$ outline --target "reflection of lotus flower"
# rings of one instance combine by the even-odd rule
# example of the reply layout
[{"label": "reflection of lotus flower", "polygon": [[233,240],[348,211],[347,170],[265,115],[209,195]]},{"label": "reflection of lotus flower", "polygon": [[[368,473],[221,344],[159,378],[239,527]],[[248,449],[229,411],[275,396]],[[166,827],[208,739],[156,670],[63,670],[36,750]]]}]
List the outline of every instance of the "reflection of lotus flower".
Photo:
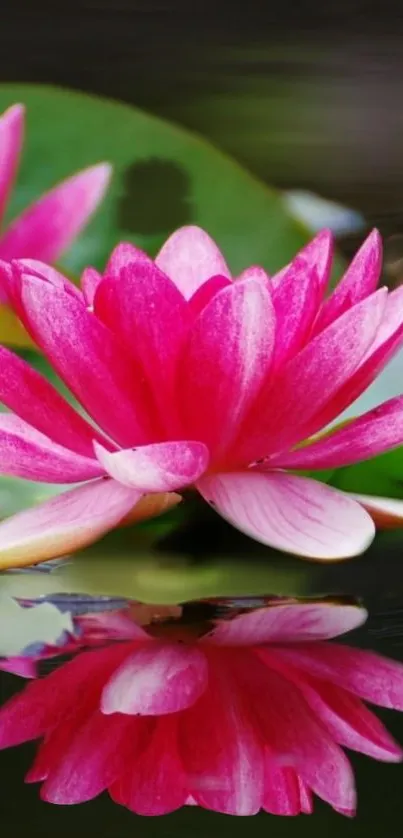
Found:
[{"label": "reflection of lotus flower", "polygon": [[324,641],[361,624],[367,612],[351,606],[282,604],[237,616],[230,622],[221,622],[207,634],[192,638],[173,624],[154,624],[152,635],[135,625],[125,627],[122,619],[122,642],[81,653],[45,678],[34,681],[0,710],[0,746],[4,748],[37,738],[45,739],[26,780],[42,783],[42,799],[59,804],[75,804],[91,799],[107,788],[115,801],[143,815],[161,815],[189,803],[228,814],[251,815],[262,809],[283,816],[312,811],[312,791],[346,816],[355,812],[355,787],[351,767],[340,745],[387,762],[399,762],[403,752],[360,699],[403,710],[403,665],[371,653]]},{"label": "reflection of lotus flower", "polygon": [[[100,164],[79,172],[61,183],[30,206],[9,227],[0,238],[0,257],[5,259],[30,257],[54,262],[71,243],[88,221],[101,200],[110,179],[110,165]],[[4,212],[17,170],[23,137],[24,121],[24,108],[20,105],[15,105],[7,110],[0,118],[0,216]],[[1,297],[4,301],[4,292]]]},{"label": "reflection of lotus flower", "polygon": [[[357,500],[314,480],[284,471],[334,468],[365,459],[403,442],[403,397],[396,398],[325,437],[294,447],[334,420],[368,386],[403,340],[403,288],[388,295],[386,287],[375,291],[381,264],[381,245],[376,231],[367,239],[332,296],[323,301],[331,260],[331,237],[325,232],[318,235],[286,268],[270,280],[261,268],[250,267],[233,283],[222,255],[207,234],[196,228],[184,228],[171,236],[154,262],[131,244],[121,244],[114,252],[102,277],[91,267],[84,272],[81,291],[56,271],[29,259],[1,269],[11,302],[29,333],[101,431],[79,416],[42,377],[6,350],[1,350],[0,400],[17,415],[0,415],[0,471],[34,480],[84,484],[0,525],[0,564],[28,563],[65,553],[91,541],[116,524],[147,493],[167,493],[194,485],[205,499],[240,530],[264,543],[302,555],[321,559],[351,556],[365,549],[373,538],[374,526],[370,515]],[[374,514],[396,513],[386,500],[362,499]]]}]

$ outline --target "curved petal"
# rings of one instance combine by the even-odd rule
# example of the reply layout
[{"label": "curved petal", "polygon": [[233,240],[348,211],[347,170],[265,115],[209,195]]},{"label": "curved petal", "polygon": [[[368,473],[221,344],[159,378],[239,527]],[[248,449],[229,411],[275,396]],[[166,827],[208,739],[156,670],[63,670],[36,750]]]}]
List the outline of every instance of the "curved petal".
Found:
[{"label": "curved petal", "polygon": [[[147,725],[148,737],[140,754],[129,754],[120,777],[109,790],[113,800],[131,811],[144,816],[154,816],[167,814],[183,806],[187,796],[187,782],[178,751],[177,734],[178,718],[175,714],[159,718],[152,726]],[[149,720],[142,719],[141,722],[144,727]]]},{"label": "curved petal", "polygon": [[333,242],[333,235],[331,229],[324,229],[317,234],[313,239],[298,252],[290,264],[273,276],[271,280],[274,288],[277,288],[282,281],[284,274],[295,264],[305,264],[307,270],[315,270],[318,280],[320,289],[324,291],[329,281],[332,263],[334,243]]},{"label": "curved petal", "polygon": [[311,678],[305,674],[301,677],[297,676],[296,682],[301,690],[307,702],[317,717],[324,725],[336,742],[344,747],[366,754],[375,759],[388,762],[400,762],[403,757],[402,749],[372,712],[368,710],[360,699],[334,684]]},{"label": "curved petal", "polygon": [[360,301],[374,292],[377,286],[381,272],[382,264],[382,241],[379,233],[375,228],[366,239],[350,264],[344,275],[337,285],[335,290],[330,297],[323,305],[314,327],[314,334],[318,334],[347,310]]},{"label": "curved petal", "polygon": [[282,276],[273,292],[273,302],[276,315],[276,332],[275,365],[276,369],[283,365],[303,347],[309,337],[320,302],[321,296],[319,283],[315,269],[295,260]]},{"label": "curved petal", "polygon": [[19,477],[36,481],[55,483],[72,483],[86,480],[104,475],[104,468],[93,458],[85,457],[70,450],[54,442],[49,438],[16,416],[5,413],[0,413],[0,474]]},{"label": "curved petal", "polygon": [[190,645],[171,644],[156,641],[148,643],[128,656],[103,689],[101,704],[102,712],[106,714],[123,713],[127,715],[156,715],[174,713],[189,707],[199,698],[206,688],[208,676],[207,662],[202,650]]},{"label": "curved petal", "polygon": [[232,657],[232,667],[241,681],[245,698],[249,699],[251,715],[261,732],[269,752],[281,761],[282,765],[291,765],[314,792],[320,797],[336,808],[354,809],[355,799],[354,777],[349,763],[343,752],[316,718],[298,688],[280,673],[270,668],[270,664],[266,663],[265,654],[259,650],[247,653],[239,649],[237,655]]},{"label": "curved petal", "polygon": [[88,222],[102,199],[109,183],[112,169],[108,164],[103,163],[84,170],[65,180],[28,207],[10,226],[1,240],[0,252],[2,259],[21,258],[26,257],[51,262],[57,261],[62,252],[66,250]]},{"label": "curved petal", "polygon": [[107,278],[100,283],[95,296],[94,305],[94,314],[118,336],[128,356],[134,358],[146,375],[161,417],[169,435],[177,435],[176,401],[176,365],[189,327],[189,311],[185,301],[173,282],[155,266],[137,262],[121,269],[119,280]]},{"label": "curved petal", "polygon": [[281,658],[290,664],[322,680],[327,681],[353,693],[369,702],[380,706],[403,711],[403,665],[400,661],[390,660],[372,652],[333,643],[329,644],[321,644],[307,643],[293,647],[281,647]]},{"label": "curved petal", "polygon": [[325,603],[307,604],[275,605],[240,615],[228,622],[221,622],[205,639],[217,645],[258,645],[270,643],[296,643],[311,640],[325,640],[350,631],[363,624],[367,618],[367,611],[363,608],[352,606],[342,606]]},{"label": "curved petal", "polygon": [[23,259],[13,259],[12,263],[20,273],[20,275],[25,274],[31,275],[45,280],[56,287],[64,290],[74,296],[83,303],[83,295],[79,288],[71,281],[53,267],[37,259],[31,259],[25,258]]},{"label": "curved petal", "polygon": [[193,318],[197,317],[218,292],[231,285],[231,280],[223,276],[213,276],[197,289],[188,301],[188,308]]},{"label": "curved petal", "polygon": [[42,433],[48,436],[54,441],[84,456],[93,457],[93,443],[94,439],[107,443],[98,430],[94,428],[79,415],[51,384],[48,380],[21,358],[6,348],[0,346],[0,402]]},{"label": "curved petal", "polygon": [[[262,806],[263,794],[263,751],[260,732],[255,728],[253,716],[245,700],[244,692],[222,657],[217,660],[209,660],[209,684],[203,695],[180,717],[180,750],[188,779],[188,791],[199,806],[218,812],[235,815],[252,815],[257,813]],[[249,656],[246,664],[254,666]]]},{"label": "curved petal", "polygon": [[112,453],[95,442],[94,446],[96,455],[99,461],[108,474],[123,485],[146,492],[169,492],[194,483],[206,470],[209,458],[208,450],[203,443],[174,441],[174,442],[159,443],[134,449],[124,450]]},{"label": "curved petal", "polygon": [[270,369],[275,336],[275,316],[268,286],[252,279],[234,283],[218,293],[204,309],[192,325],[188,341],[184,348],[178,375],[183,422],[188,436],[204,441],[214,453],[225,450],[234,438],[239,424],[265,381]]},{"label": "curved petal", "polygon": [[347,311],[305,346],[297,355],[292,358],[270,388],[259,397],[240,433],[237,452],[241,462],[249,463],[271,453],[276,453],[290,447],[303,439],[309,422],[332,398],[356,371],[374,339],[383,315],[387,297],[387,289],[381,289]]},{"label": "curved petal", "polygon": [[61,289],[33,277],[24,275],[21,280],[21,301],[24,308],[24,324],[32,337],[44,352],[57,372],[95,421],[122,445],[131,445],[148,441],[147,436],[150,432],[151,411],[148,401],[149,395],[134,362],[126,355],[114,334],[86,309],[82,303]]},{"label": "curved petal", "polygon": [[392,399],[352,421],[319,439],[296,450],[277,455],[269,459],[267,464],[272,468],[310,469],[318,469],[337,468],[370,458],[403,444],[403,395]]},{"label": "curved petal", "polygon": [[283,473],[264,474],[257,472],[246,471],[207,476],[198,481],[197,486],[202,495],[223,517],[240,530],[261,543],[305,557],[323,560],[348,558],[363,552],[374,538],[375,530],[372,520],[360,505],[342,493],[316,481]]},{"label": "curved petal", "polygon": [[[0,118],[0,219],[3,216],[9,195],[11,189],[16,175],[23,141],[25,109],[22,104],[16,104],[7,109]],[[0,255],[4,259],[1,248],[2,241],[0,244]]]},{"label": "curved petal", "polygon": [[292,767],[282,765],[280,760],[276,760],[268,753],[265,760],[265,787],[263,805],[263,809],[267,812],[271,814],[283,816],[295,816],[301,813],[302,809],[301,802],[300,788],[297,774]]},{"label": "curved petal", "polygon": [[205,231],[196,226],[185,226],[174,232],[165,243],[159,252],[155,260],[156,265],[171,278],[186,299],[189,299],[204,282],[213,276],[220,275],[227,277],[231,276],[224,258],[216,244]]},{"label": "curved petal", "polygon": [[15,515],[0,523],[0,569],[36,564],[58,556],[66,555],[95,541],[103,534],[117,525],[141,497],[141,493],[127,488],[112,480],[101,478],[60,494],[39,505]]},{"label": "curved petal", "polygon": [[106,266],[104,276],[111,276],[119,278],[121,269],[126,267],[133,263],[142,263],[151,267],[154,265],[153,260],[142,250],[131,243],[127,242],[121,242],[113,249]]}]

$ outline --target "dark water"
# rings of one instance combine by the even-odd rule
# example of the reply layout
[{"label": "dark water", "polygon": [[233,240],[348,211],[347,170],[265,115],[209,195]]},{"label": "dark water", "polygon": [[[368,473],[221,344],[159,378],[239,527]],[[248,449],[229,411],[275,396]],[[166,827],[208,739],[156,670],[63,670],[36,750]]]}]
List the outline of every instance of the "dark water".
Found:
[{"label": "dark water", "polygon": [[[370,224],[377,224],[386,237],[403,234],[403,116],[402,11],[397,3],[384,2],[372,11],[369,2],[328,4],[310,2],[230,6],[226,4],[113,0],[83,0],[50,8],[43,3],[27,4],[16,1],[3,12],[0,36],[0,81],[30,81],[60,84],[126,100],[204,133],[269,182],[281,187],[306,188],[349,204],[365,213]],[[354,757],[359,793],[358,819],[348,822],[317,802],[315,817],[287,820],[261,815],[246,822],[190,808],[162,819],[140,819],[111,803],[107,797],[79,807],[61,809],[39,802],[37,787],[21,784],[34,750],[31,746],[0,754],[0,823],[3,831],[44,836],[91,835],[109,838],[138,834],[147,837],[245,835],[264,836],[271,830],[276,836],[337,834],[341,828],[346,836],[400,835],[403,824],[403,768]],[[370,608],[371,620],[356,641],[403,660],[403,538],[380,539],[366,559],[327,569],[321,582],[323,590],[359,595]],[[21,685],[20,679],[0,675],[0,693],[2,701]],[[403,742],[403,716],[381,713],[391,731]],[[356,241],[344,241],[345,252],[350,253]],[[221,537],[221,548],[229,550],[225,535]],[[209,533],[216,548],[218,534]]]}]

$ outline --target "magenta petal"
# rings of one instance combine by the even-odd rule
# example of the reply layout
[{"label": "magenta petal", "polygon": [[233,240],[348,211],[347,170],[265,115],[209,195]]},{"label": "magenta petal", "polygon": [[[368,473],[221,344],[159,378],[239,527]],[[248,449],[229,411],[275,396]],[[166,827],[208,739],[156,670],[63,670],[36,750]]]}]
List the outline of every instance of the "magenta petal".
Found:
[{"label": "magenta petal", "polygon": [[[18,166],[23,140],[25,110],[23,105],[17,104],[6,110],[0,118],[0,220],[3,215],[12,185],[14,181]],[[2,241],[0,247],[0,255],[4,259],[1,247]]]},{"label": "magenta petal", "polygon": [[197,289],[188,302],[189,311],[195,319],[218,292],[231,285],[231,280],[223,276],[213,276]]},{"label": "magenta petal", "polygon": [[127,242],[120,242],[113,250],[106,266],[105,273],[105,277],[112,276],[118,279],[121,269],[133,263],[142,263],[150,267],[154,264],[151,258],[142,250],[131,243]]},{"label": "magenta petal", "polygon": [[91,543],[120,522],[140,498],[142,494],[133,489],[129,489],[112,480],[101,478],[60,494],[41,504],[15,515],[0,523],[0,567],[27,564],[31,564],[68,553]]},{"label": "magenta petal", "polygon": [[298,777],[293,768],[287,766],[283,766],[277,761],[272,758],[268,753],[265,762],[265,788],[263,804],[263,809],[268,813],[281,816],[295,816],[301,813],[300,789],[299,784]]},{"label": "magenta petal", "polygon": [[96,269],[90,266],[90,267],[85,268],[81,276],[81,282],[80,280],[81,287],[86,303],[89,307],[93,307],[95,295],[97,289],[103,277]]},{"label": "magenta petal", "polygon": [[34,658],[22,657],[9,657],[11,658],[0,659],[0,670],[14,674],[24,678],[31,679],[36,678],[38,673],[37,670],[37,663]]},{"label": "magenta petal", "polygon": [[306,557],[322,560],[347,558],[362,552],[368,547],[375,535],[375,528],[370,517],[360,505],[345,495],[322,483],[309,479],[278,472],[263,474],[256,471],[246,471],[206,476],[198,481],[197,488],[205,499],[228,521],[243,532],[261,543]]},{"label": "magenta petal", "polygon": [[285,363],[303,347],[310,335],[312,325],[316,316],[321,297],[319,284],[315,269],[306,267],[302,261],[293,263],[283,274],[273,293],[273,300],[276,316],[277,327],[276,332],[275,367],[279,367]]},{"label": "magenta petal", "polygon": [[313,469],[324,469],[344,466],[370,458],[403,444],[403,397],[399,396],[386,402],[320,439],[292,452],[277,455],[269,459],[268,464],[272,468]]},{"label": "magenta petal", "polygon": [[188,343],[184,347],[178,378],[181,394],[183,421],[189,436],[203,441],[213,450],[222,452],[232,442],[240,422],[264,383],[270,369],[275,336],[275,316],[268,286],[254,280],[246,280],[235,283],[219,292],[202,311],[191,327]]},{"label": "magenta petal", "polygon": [[[156,267],[145,263],[134,263],[122,269],[119,280],[107,278],[98,286],[94,302],[94,312],[119,338],[128,356],[132,356],[146,374],[161,416],[169,428],[168,433],[176,435],[175,415],[171,416],[176,400],[176,367],[180,351],[187,334],[189,322],[189,314],[187,304],[173,282]],[[170,419],[174,423],[174,427],[169,427]]]},{"label": "magenta petal", "polygon": [[102,697],[101,707],[104,714],[123,713],[129,715],[155,715],[173,713],[188,707],[196,701],[206,688],[207,682],[207,663],[202,650],[188,645],[160,643],[156,641],[140,648],[127,658],[105,686]]},{"label": "magenta petal", "polygon": [[314,327],[314,335],[319,333],[348,309],[375,291],[380,276],[382,265],[382,244],[380,236],[377,230],[373,230],[355,256],[333,293],[323,306]]},{"label": "magenta petal", "polygon": [[[263,794],[263,751],[252,715],[244,699],[243,691],[225,665],[225,659],[218,658],[214,661],[209,660],[209,685],[200,699],[180,717],[180,750],[188,778],[189,792],[198,805],[214,811],[235,815],[252,815],[257,813],[262,806]],[[254,662],[248,658],[249,667]]]},{"label": "magenta petal", "polygon": [[181,228],[173,233],[164,244],[155,260],[156,265],[171,278],[186,299],[190,298],[201,285],[212,276],[219,275],[230,278],[230,273],[223,256],[215,243],[205,231],[195,226],[187,226]]},{"label": "magenta petal", "polygon": [[46,677],[34,681],[28,685],[19,693],[6,702],[0,709],[0,748],[4,749],[43,736],[46,731],[55,727],[69,710],[78,706],[86,690],[96,690],[119,665],[133,644],[122,643],[80,654],[72,660],[53,671]]},{"label": "magenta petal", "polygon": [[16,267],[20,274],[28,274],[45,280],[56,287],[64,290],[82,302],[84,302],[82,293],[78,287],[53,267],[37,259],[26,259],[16,259],[12,260],[12,264]]},{"label": "magenta petal", "polygon": [[385,658],[372,652],[357,649],[342,645],[333,644],[302,644],[292,649],[283,647],[281,651],[281,657],[291,664],[319,678],[335,684],[339,687],[347,690],[374,704],[399,710],[403,710],[403,663]]},{"label": "magenta petal", "polygon": [[22,276],[21,297],[24,308],[24,322],[33,338],[45,353],[57,372],[92,417],[113,437],[122,445],[131,445],[148,440],[139,413],[146,424],[149,411],[145,403],[146,395],[136,367],[125,354],[117,338],[76,299],[62,290],[31,276]]},{"label": "magenta petal", "polygon": [[95,451],[97,458],[109,475],[122,484],[146,492],[170,492],[194,483],[207,469],[209,457],[208,450],[203,443],[174,441],[146,446],[112,453],[107,450],[97,443],[94,443]]},{"label": "magenta petal", "polygon": [[49,438],[16,416],[6,413],[0,413],[0,474],[20,477],[31,480],[55,483],[71,483],[78,482],[101,476],[104,472],[103,467],[93,458],[85,457],[70,450],[54,442]]},{"label": "magenta petal", "polygon": [[295,265],[299,265],[304,264],[308,272],[314,270],[316,273],[320,288],[322,292],[326,289],[330,276],[333,254],[333,235],[330,230],[324,229],[317,234],[314,238],[297,253],[292,262],[276,274],[271,279],[274,288],[277,288],[282,281],[285,273]]},{"label": "magenta petal", "polygon": [[31,205],[12,223],[1,240],[0,251],[2,259],[21,258],[27,257],[48,262],[56,261],[63,251],[67,249],[82,229],[86,225],[102,199],[111,177],[111,167],[107,164],[100,164],[82,171],[64,181]]},{"label": "magenta petal", "polygon": [[311,640],[322,640],[332,638],[352,630],[364,623],[367,618],[366,609],[353,606],[341,606],[316,603],[311,605],[306,604],[282,605],[259,609],[252,612],[240,615],[228,622],[222,621],[205,639],[220,645],[259,645],[273,642],[280,643],[296,643]]},{"label": "magenta petal", "polygon": [[60,805],[70,805],[85,802],[97,796],[115,781],[124,767],[123,758],[131,750],[131,757],[135,756],[136,746],[136,727],[140,727],[141,722],[136,723],[118,714],[108,720],[97,710],[82,724],[72,729],[63,749],[60,748],[58,758],[55,758],[41,792],[41,799]]},{"label": "magenta petal", "polygon": [[[110,788],[110,793],[113,800],[139,815],[148,816],[164,815],[185,805],[187,794],[186,778],[178,751],[177,737],[178,717],[170,715],[157,719],[149,733],[149,741],[138,757],[131,761],[129,754],[121,776]],[[146,725],[146,720],[142,719],[141,724]]]},{"label": "magenta petal", "polygon": [[45,378],[25,361],[4,347],[0,347],[0,402],[30,424],[54,441],[80,454],[93,457],[93,440],[97,439],[106,442],[99,432],[83,419]]},{"label": "magenta petal", "polygon": [[266,663],[264,650],[246,654],[239,649],[237,655],[233,657],[233,665],[239,676],[243,678],[242,684],[245,695],[249,697],[251,714],[261,731],[268,749],[274,757],[280,760],[282,764],[291,766],[317,795],[335,807],[354,808],[355,800],[354,778],[348,760],[312,712],[298,688],[279,673],[270,668],[270,661]]},{"label": "magenta petal", "polygon": [[306,436],[305,429],[312,417],[316,416],[356,371],[374,339],[381,321],[387,297],[387,289],[381,289],[350,309],[307,344],[286,366],[271,388],[258,399],[253,411],[242,429],[238,453],[244,462],[249,462],[290,447]]},{"label": "magenta petal", "polygon": [[402,750],[374,714],[370,712],[360,699],[335,685],[316,679],[311,679],[305,674],[299,680],[299,686],[306,700],[318,719],[323,723],[335,741],[344,747],[366,754],[375,759],[388,762],[401,762],[403,755]]}]

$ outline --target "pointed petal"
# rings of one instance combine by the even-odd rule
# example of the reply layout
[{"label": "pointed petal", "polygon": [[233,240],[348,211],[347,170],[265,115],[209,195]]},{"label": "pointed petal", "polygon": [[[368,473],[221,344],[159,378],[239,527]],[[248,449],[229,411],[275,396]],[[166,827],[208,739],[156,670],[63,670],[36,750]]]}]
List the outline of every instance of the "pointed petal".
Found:
[{"label": "pointed petal", "polygon": [[139,417],[140,412],[146,424],[150,411],[143,383],[135,365],[125,354],[117,338],[76,299],[62,290],[31,276],[23,275],[21,283],[21,298],[24,309],[24,323],[32,337],[44,352],[57,372],[92,417],[114,438],[122,445],[131,445],[145,441],[146,431]]},{"label": "pointed petal", "polygon": [[104,714],[123,713],[129,715],[157,715],[177,712],[191,706],[205,690],[208,676],[207,663],[203,651],[195,646],[163,643],[156,641],[146,645],[127,657],[120,668],[116,671],[103,690],[101,705]]},{"label": "pointed petal", "polygon": [[230,278],[230,273],[223,256],[215,243],[205,231],[195,226],[187,226],[179,229],[172,234],[162,247],[155,260],[156,265],[171,278],[186,299],[190,298],[203,283],[213,276],[218,275]]},{"label": "pointed petal", "polygon": [[278,369],[301,350],[310,335],[313,323],[316,316],[321,297],[319,283],[315,269],[295,260],[282,276],[273,292],[273,300],[276,316],[276,333],[275,368]]},{"label": "pointed petal", "polygon": [[227,668],[224,657],[213,662],[209,660],[209,685],[199,700],[182,715],[180,721],[180,736],[181,754],[188,778],[188,790],[198,805],[217,812],[235,815],[254,815],[261,809],[263,794],[263,753],[253,721],[240,687]]},{"label": "pointed petal", "polygon": [[0,660],[0,670],[17,675],[24,678],[31,679],[36,678],[38,674],[37,669],[37,663],[35,659],[26,657],[13,657]]},{"label": "pointed petal", "polygon": [[381,289],[345,313],[311,341],[290,361],[271,387],[259,399],[240,433],[241,444],[237,446],[237,452],[244,462],[249,462],[290,447],[304,438],[305,429],[309,423],[356,371],[374,339],[383,314],[387,296],[386,289]]},{"label": "pointed petal", "polygon": [[141,493],[123,486],[110,479],[106,480],[101,478],[60,494],[41,504],[18,514],[0,523],[0,568],[29,565],[67,554],[90,544],[106,532],[118,524],[140,497]]},{"label": "pointed petal", "polygon": [[350,631],[363,624],[367,618],[367,610],[353,606],[341,606],[324,603],[292,605],[277,605],[256,610],[252,612],[240,615],[228,622],[223,621],[205,638],[217,645],[257,645],[275,642],[280,643],[296,643],[308,640],[325,640]]},{"label": "pointed petal", "polygon": [[318,722],[299,689],[280,673],[271,669],[264,650],[258,650],[248,653],[240,649],[232,659],[232,666],[241,681],[245,697],[249,699],[251,715],[261,731],[268,750],[285,765],[291,765],[314,792],[331,805],[353,809],[355,802],[354,777],[348,761],[342,751],[334,742],[323,726]]},{"label": "pointed petal", "polygon": [[370,458],[403,444],[403,396],[392,399],[343,426],[339,429],[297,450],[275,456],[269,459],[267,463],[272,468],[311,469],[319,469],[336,468],[344,466]]},{"label": "pointed petal", "polygon": [[263,804],[263,809],[268,813],[281,816],[295,816],[301,813],[300,791],[298,778],[293,768],[286,766],[282,766],[280,762],[275,760],[268,754],[265,760],[265,788]]},{"label": "pointed petal", "polygon": [[270,370],[274,342],[275,316],[268,286],[252,279],[235,283],[219,292],[203,310],[192,326],[188,341],[183,350],[182,360],[178,373],[178,380],[181,384],[181,398],[184,426],[191,437],[202,440],[212,449],[223,451],[232,442],[239,425],[264,382]]},{"label": "pointed petal", "polygon": [[132,648],[132,643],[122,643],[82,653],[53,671],[45,677],[34,681],[0,707],[0,748],[4,749],[43,736],[47,730],[55,728],[72,708],[78,708],[84,695],[96,703],[101,686]]},{"label": "pointed petal", "polygon": [[[177,401],[176,390],[176,370],[179,354],[188,331],[189,315],[187,304],[172,281],[153,265],[137,263],[121,269],[120,279],[106,278],[98,287],[94,302],[94,312],[98,318],[116,334],[128,356],[134,358],[146,375],[160,414],[169,428],[167,434],[176,435],[177,427],[174,410]],[[173,427],[168,426],[171,420]]]},{"label": "pointed petal", "polygon": [[59,746],[58,758],[53,760],[48,776],[41,791],[41,799],[59,805],[72,805],[90,800],[97,796],[115,781],[124,767],[124,757],[136,758],[136,739],[140,740],[137,731],[141,723],[118,714],[108,719],[97,710],[83,724],[73,727],[63,749]]},{"label": "pointed petal", "polygon": [[127,242],[120,242],[113,250],[107,263],[104,276],[112,276],[116,278],[120,276],[121,269],[126,267],[133,263],[142,263],[151,267],[154,265],[153,260],[142,250],[131,243]]},{"label": "pointed petal", "polygon": [[[25,109],[23,105],[16,104],[5,111],[0,118],[0,219],[3,216],[9,195],[11,189],[16,175],[23,141]],[[0,253],[2,254],[0,244]]]},{"label": "pointed petal", "polygon": [[216,295],[220,291],[231,285],[231,280],[222,276],[213,276],[197,289],[188,301],[188,308],[193,318],[196,318],[201,312]]},{"label": "pointed petal", "polygon": [[0,474],[19,477],[36,481],[56,483],[72,483],[86,480],[104,475],[104,468],[93,458],[85,457],[70,450],[54,442],[49,438],[16,416],[6,413],[0,413]]},{"label": "pointed petal", "polygon": [[403,710],[403,663],[385,658],[375,653],[338,644],[314,644],[308,643],[298,645],[293,648],[281,647],[281,656],[286,662],[316,677],[334,684],[359,696],[368,702],[381,706],[399,710]]},{"label": "pointed petal", "polygon": [[310,678],[304,673],[303,678],[296,676],[299,686],[307,702],[312,709],[315,715],[324,725],[336,742],[344,747],[366,754],[375,759],[388,762],[400,762],[403,757],[402,749],[372,712],[368,710],[361,700],[335,685],[316,679]]},{"label": "pointed petal", "polygon": [[37,259],[26,259],[13,259],[12,264],[16,267],[20,274],[28,274],[45,280],[56,287],[64,290],[82,302],[83,302],[83,295],[79,288],[71,281],[53,267]]},{"label": "pointed petal", "polygon": [[107,444],[101,434],[80,416],[50,383],[47,379],[21,358],[4,347],[0,347],[0,402],[34,427],[58,443],[78,453],[89,457],[93,457],[93,440],[97,439]]},{"label": "pointed petal", "polygon": [[297,253],[292,262],[272,277],[273,288],[277,288],[284,275],[295,263],[299,264],[304,263],[307,270],[315,270],[318,280],[320,289],[324,291],[329,281],[332,263],[334,245],[332,232],[328,229],[324,229],[317,234],[314,238]]},{"label": "pointed petal", "polygon": [[111,167],[107,164],[100,164],[84,170],[65,180],[26,209],[11,225],[1,240],[0,251],[2,259],[21,258],[27,257],[53,263],[70,245],[90,219],[103,197],[111,176]]},{"label": "pointed petal", "polygon": [[283,473],[262,474],[257,472],[245,471],[204,477],[196,484],[203,497],[228,521],[243,532],[261,543],[305,557],[323,560],[347,558],[363,552],[374,538],[375,529],[370,517],[359,505],[342,493],[316,481]]},{"label": "pointed petal", "polygon": [[314,334],[318,334],[347,310],[375,291],[379,280],[382,266],[382,242],[379,232],[375,229],[366,239],[364,243],[357,253],[331,296],[323,305],[314,328]]},{"label": "pointed petal", "polygon": [[94,443],[95,452],[98,459],[108,474],[123,485],[146,492],[169,492],[194,483],[207,469],[209,457],[208,450],[203,443],[174,441],[174,442],[159,443],[134,449],[111,453],[97,443]]},{"label": "pointed petal", "polygon": [[382,529],[387,529],[401,527],[403,526],[403,501],[392,498],[362,495],[363,494],[349,493],[349,495],[363,506],[371,516],[377,528]]},{"label": "pointed petal", "polygon": [[[122,774],[109,790],[113,800],[139,815],[148,816],[163,815],[182,807],[185,803],[187,795],[187,782],[178,751],[177,735],[178,717],[174,715],[158,718],[150,731],[148,744],[137,757],[128,758]],[[141,724],[145,725],[147,720],[142,719]]]}]

